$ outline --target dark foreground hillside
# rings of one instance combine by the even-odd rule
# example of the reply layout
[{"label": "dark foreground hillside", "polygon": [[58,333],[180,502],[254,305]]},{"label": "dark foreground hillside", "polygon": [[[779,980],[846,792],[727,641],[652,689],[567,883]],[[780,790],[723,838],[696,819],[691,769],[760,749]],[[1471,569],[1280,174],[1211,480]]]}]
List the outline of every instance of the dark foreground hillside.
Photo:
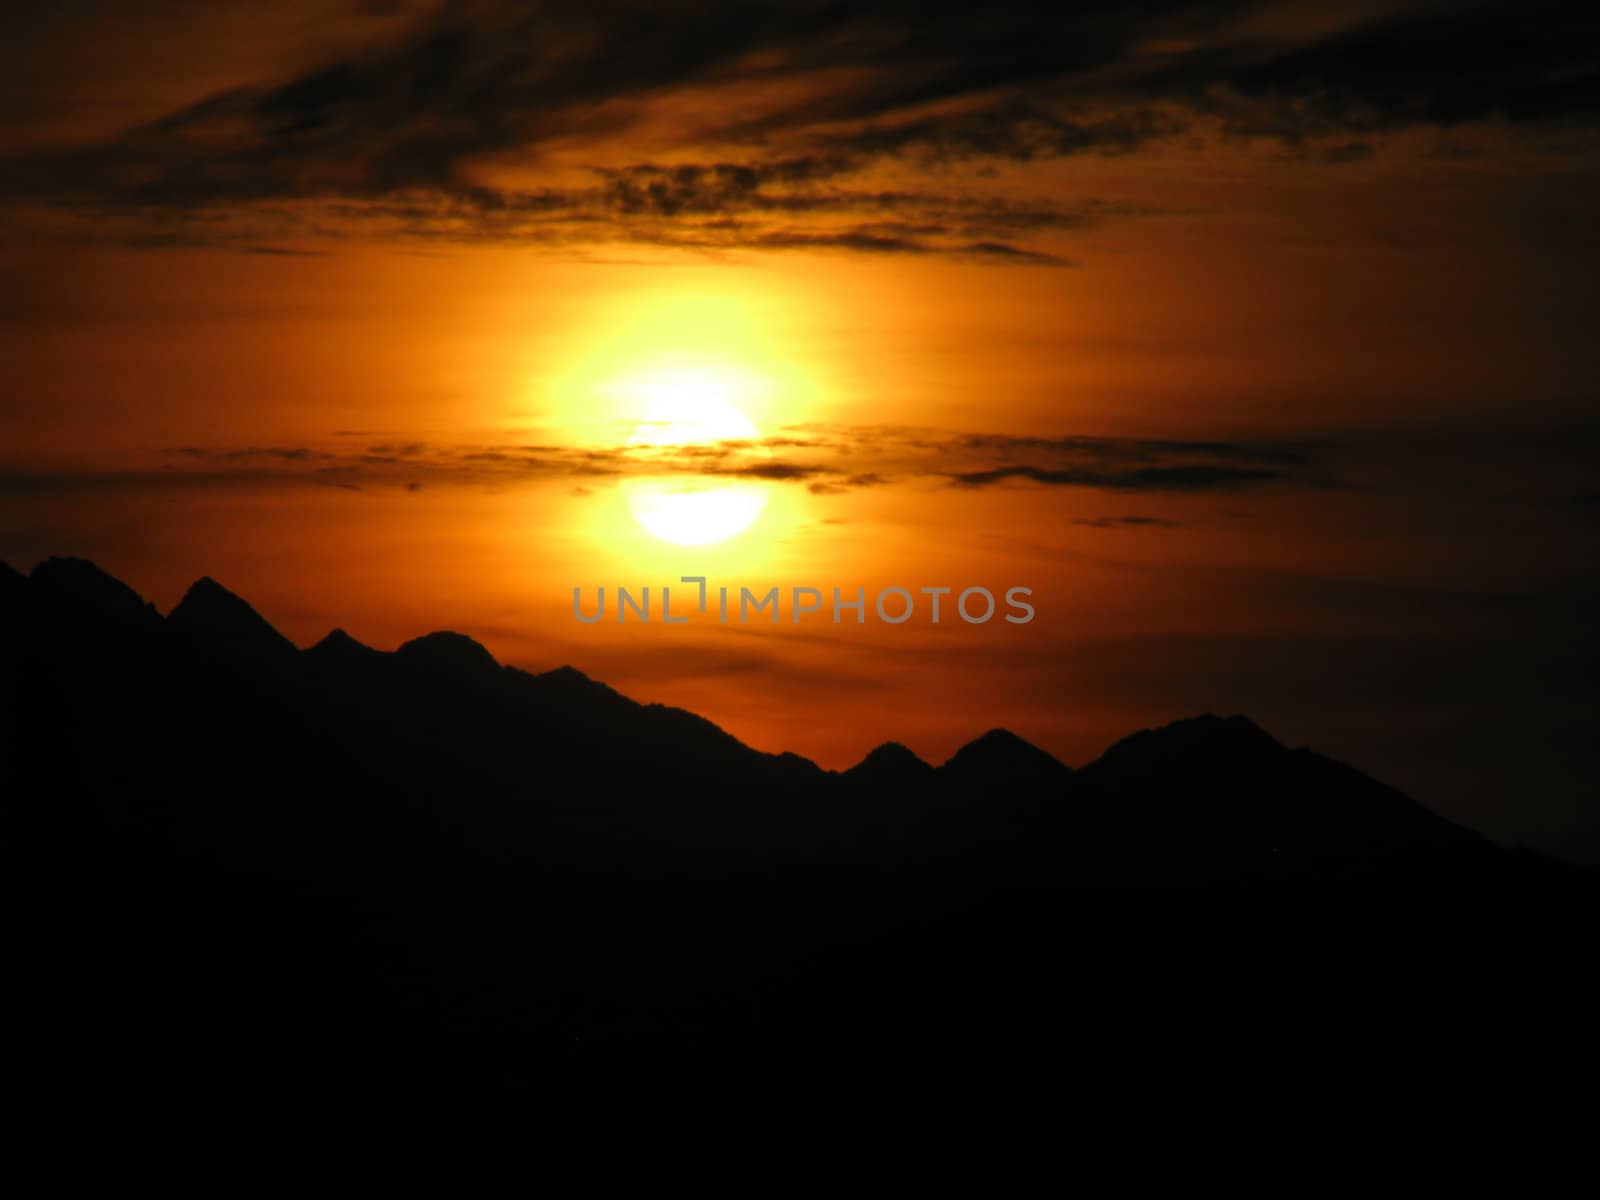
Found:
[{"label": "dark foreground hillside", "polygon": [[696,715],[631,701],[570,667],[538,675],[503,667],[468,637],[438,632],[382,653],[338,633],[298,650],[239,598],[204,579],[165,617],[87,561],[50,559],[25,576],[0,566],[9,802],[29,899],[24,924],[40,992],[36,1031],[53,1056],[49,1087],[158,1105],[203,1095],[242,1105],[475,1096],[535,1097],[578,1077],[592,1082],[666,1058],[786,1079],[1007,1080],[1063,1075],[1103,1094],[1225,1073],[1294,1088],[1379,1074],[1398,1081],[1578,1063],[1586,1052],[1596,882],[1588,872],[1488,842],[1339,763],[1281,744],[1244,718],[1201,717],[1133,735],[1077,771],[1001,729],[980,736],[938,768],[888,744],[845,773],[750,749]]}]

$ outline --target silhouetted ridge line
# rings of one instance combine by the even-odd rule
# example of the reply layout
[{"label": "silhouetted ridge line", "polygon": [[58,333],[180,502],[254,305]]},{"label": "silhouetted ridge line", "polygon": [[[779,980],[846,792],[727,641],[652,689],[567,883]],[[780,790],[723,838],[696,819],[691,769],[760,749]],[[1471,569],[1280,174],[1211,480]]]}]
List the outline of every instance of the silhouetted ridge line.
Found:
[{"label": "silhouetted ridge line", "polygon": [[936,769],[902,744],[891,740],[872,749],[861,761],[843,771],[846,776],[862,780],[906,780],[924,777]]},{"label": "silhouetted ridge line", "polygon": [[619,700],[625,700],[630,704],[637,703],[628,699],[603,682],[596,680],[570,665],[564,665],[545,672],[525,674],[547,694],[577,697],[614,697]]},{"label": "silhouetted ridge line", "polygon": [[1227,755],[1283,751],[1283,745],[1243,715],[1223,717],[1208,713],[1194,717],[1181,719],[1153,729],[1138,731],[1120,740],[1107,750],[1097,762],[1114,761],[1124,756],[1136,757],[1156,753],[1164,757],[1198,755],[1208,757]]},{"label": "silhouetted ridge line", "polygon": [[[0,674],[13,704],[4,727],[8,809],[43,885],[24,891],[30,936],[48,950],[23,976],[48,983],[44,1020],[23,1009],[69,1093],[120,1085],[129,1105],[159,1108],[163,1087],[237,1113],[256,1102],[266,1123],[330,1094],[342,1119],[400,1095],[410,1115],[444,1098],[566,1096],[559,1065],[605,1088],[654,1060],[653,1046],[769,1072],[783,1085],[831,1058],[815,1103],[829,1104],[862,1063],[909,1080],[951,1081],[964,1058],[983,1065],[965,1091],[1027,1095],[1043,1060],[1095,1104],[1132,1078],[1132,1104],[1169,1072],[1235,1079],[1254,1038],[1270,1095],[1280,1094],[1285,1062],[1325,1084],[1309,1049],[1372,1051],[1355,1087],[1417,1063],[1417,1043],[1438,1021],[1477,1003],[1439,1042],[1446,1060],[1479,1078],[1484,1032],[1504,1023],[1516,1062],[1563,1002],[1587,1020],[1595,877],[1496,848],[1344,765],[1280,745],[1244,720],[1203,717],[1131,737],[1079,772],[1003,729],[983,734],[935,769],[891,742],[840,774],[791,754],[762,754],[692,712],[632,700],[567,666],[539,675],[501,666],[471,638],[436,632],[385,654],[336,630],[303,653],[237,653],[237,644],[279,645],[249,607],[214,584],[197,585],[170,623],[89,563],[56,562],[0,589]],[[1580,1035],[1563,1030],[1554,1061],[1566,1063]],[[994,1063],[1020,1064],[1015,1083],[995,1084]]]},{"label": "silhouetted ridge line", "polygon": [[1044,776],[1069,775],[1072,769],[1045,751],[1007,730],[998,728],[989,731],[958,749],[938,770],[953,775],[990,772]]},{"label": "silhouetted ridge line", "polygon": [[88,560],[69,557],[52,557],[35,566],[27,579],[37,601],[53,610],[52,616],[93,622],[108,629],[135,630],[142,633],[154,633],[161,628],[162,620],[155,608],[130,587]]},{"label": "silhouetted ridge line", "polygon": [[[1170,884],[1338,878],[1430,879],[1505,862],[1488,844],[1348,766],[1282,745],[1244,717],[1198,716],[1124,738],[1079,772],[1004,728],[988,730],[934,769],[901,744],[883,743],[845,772],[825,771],[800,755],[757,751],[701,715],[667,705],[637,702],[568,665],[538,674],[500,665],[484,646],[459,632],[432,632],[388,653],[362,645],[339,628],[300,653],[248,604],[208,577],[197,582],[165,621],[130,588],[83,560],[50,559],[23,579],[0,572],[9,657],[17,658],[32,746],[71,765],[75,784],[123,813],[115,827],[173,839],[188,855],[255,856],[270,863],[407,863],[418,857],[463,869],[491,865],[583,878],[695,878],[822,873],[958,876],[1029,885]],[[164,798],[148,812],[122,771],[145,770]],[[181,763],[179,771],[157,778],[157,763]]]},{"label": "silhouetted ridge line", "polygon": [[388,657],[385,653],[367,645],[354,638],[341,628],[336,628],[302,653],[314,660],[324,660],[340,662],[364,662],[377,661]]},{"label": "silhouetted ridge line", "polygon": [[454,631],[436,631],[403,643],[395,653],[397,658],[406,663],[437,671],[466,674],[481,674],[499,671],[500,665],[488,650],[469,636]]},{"label": "silhouetted ridge line", "polygon": [[296,647],[244,600],[207,576],[197,580],[167,617],[167,628],[176,635],[192,642],[225,649],[230,652],[286,658],[296,653]]}]

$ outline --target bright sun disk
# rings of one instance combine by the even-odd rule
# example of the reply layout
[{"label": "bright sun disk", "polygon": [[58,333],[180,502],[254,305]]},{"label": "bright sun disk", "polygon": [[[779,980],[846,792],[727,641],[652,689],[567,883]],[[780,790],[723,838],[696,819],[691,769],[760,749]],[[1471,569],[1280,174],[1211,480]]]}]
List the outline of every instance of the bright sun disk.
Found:
[{"label": "bright sun disk", "polygon": [[727,373],[707,371],[663,371],[650,373],[632,382],[630,390],[642,403],[643,413],[627,442],[642,464],[660,463],[665,473],[628,478],[622,486],[626,501],[637,522],[655,537],[678,545],[697,546],[721,542],[744,531],[759,517],[767,502],[766,485],[750,479],[721,478],[692,471],[695,458],[725,470],[729,463],[762,451],[753,445],[759,437],[758,429],[732,401]]}]

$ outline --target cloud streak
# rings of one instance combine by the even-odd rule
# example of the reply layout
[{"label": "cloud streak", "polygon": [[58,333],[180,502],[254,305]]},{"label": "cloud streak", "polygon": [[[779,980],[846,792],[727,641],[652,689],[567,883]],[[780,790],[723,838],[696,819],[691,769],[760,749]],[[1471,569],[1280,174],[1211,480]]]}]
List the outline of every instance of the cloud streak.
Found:
[{"label": "cloud streak", "polygon": [[95,472],[0,471],[0,494],[24,496],[68,491],[193,487],[316,485],[363,491],[400,489],[413,494],[439,486],[501,488],[554,480],[587,494],[597,486],[630,478],[659,477],[714,482],[733,478],[804,487],[819,498],[892,486],[974,490],[1006,486],[1095,489],[1111,492],[1172,493],[1239,490],[1266,486],[1327,487],[1333,480],[1311,449],[1240,443],[1073,437],[1047,438],[945,432],[901,427],[806,425],[787,429],[770,438],[687,445],[566,446],[549,444],[441,445],[402,437],[351,448],[340,438],[320,446],[179,447],[150,457],[148,463]]},{"label": "cloud streak", "polygon": [[[1240,3],[930,5],[902,0],[688,0],[667,10],[638,0],[552,0],[534,9],[502,2],[448,3],[417,18],[410,28],[284,77],[206,96],[120,134],[84,144],[29,149],[6,158],[4,194],[14,204],[88,216],[92,235],[144,246],[217,245],[273,254],[347,236],[514,242],[562,247],[623,243],[705,252],[737,250],[959,255],[997,263],[1061,265],[1063,254],[1032,240],[1150,211],[1058,197],[1029,204],[997,189],[953,188],[951,170],[967,163],[1025,164],[1086,154],[1130,154],[1203,128],[1275,145],[1309,161],[1360,164],[1376,140],[1398,130],[1484,123],[1593,125],[1600,110],[1600,63],[1587,4],[1402,4],[1330,25],[1326,9]],[[885,173],[916,186],[882,186]]]}]

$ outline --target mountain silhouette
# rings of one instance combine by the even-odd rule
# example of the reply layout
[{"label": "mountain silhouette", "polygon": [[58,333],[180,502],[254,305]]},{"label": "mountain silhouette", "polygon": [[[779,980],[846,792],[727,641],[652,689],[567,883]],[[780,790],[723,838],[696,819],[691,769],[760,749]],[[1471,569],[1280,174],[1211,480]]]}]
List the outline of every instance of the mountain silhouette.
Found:
[{"label": "mountain silhouette", "polygon": [[87,560],[75,558],[50,558],[39,564],[28,576],[26,589],[14,589],[9,599],[13,605],[33,605],[53,621],[77,622],[81,636],[97,638],[113,633],[149,634],[161,627],[161,619],[154,606],[146,602],[130,587]]},{"label": "mountain silhouette", "polygon": [[[1565,997],[1570,924],[1595,909],[1592,874],[1493,844],[1345,765],[1281,743],[1243,717],[1202,716],[1130,735],[1076,770],[1005,729],[978,735],[937,767],[888,742],[844,772],[748,747],[700,715],[632,700],[569,665],[537,674],[502,664],[468,635],[438,631],[385,652],[336,630],[302,651],[220,583],[200,579],[165,618],[128,586],[83,559],[47,559],[26,575],[0,566],[0,654],[8,695],[7,794],[51,908],[46,939],[73,948],[49,1020],[65,1024],[79,1069],[97,1080],[148,1078],[264,1103],[303,1102],[310,1079],[374,1096],[499,1087],[672,1045],[739,1059],[753,1046],[800,1061],[890,1056],[908,1070],[937,1044],[947,1069],[996,1055],[1061,1063],[1106,1082],[1195,1051],[1196,1024],[1264,1055],[1336,1011],[1343,1030],[1371,988],[1410,988],[1407,1003],[1454,1013],[1492,977]],[[1364,1047],[1395,1036],[1376,1018],[1355,1022]],[[1293,996],[1271,1012],[1258,999]]]},{"label": "mountain silhouette", "polygon": [[874,748],[860,762],[843,772],[846,777],[868,783],[895,784],[906,782],[925,782],[934,768],[902,744],[895,742],[885,742]]},{"label": "mountain silhouette", "polygon": [[175,638],[188,640],[202,652],[269,658],[284,658],[297,652],[297,648],[265,620],[246,602],[209,577],[203,577],[194,583],[166,618],[166,630]]},{"label": "mountain silhouette", "polygon": [[[173,727],[188,730],[184,767],[263,800],[220,804],[210,788],[195,796],[165,780],[164,822],[175,839],[202,854],[207,836],[228,842],[232,856],[345,854],[391,867],[420,856],[531,866],[565,876],[783,879],[823,869],[867,876],[904,871],[1015,876],[1053,885],[1354,876],[1505,869],[1506,853],[1365,776],[1306,750],[1288,749],[1244,717],[1202,716],[1132,734],[1077,771],[1004,728],[982,733],[934,768],[901,745],[886,742],[845,772],[826,771],[796,755],[757,752],[700,716],[667,706],[637,703],[568,665],[537,675],[499,664],[486,648],[461,632],[431,632],[387,652],[364,646],[339,629],[302,652],[244,600],[206,576],[164,618],[128,586],[83,559],[47,559],[25,577],[8,568],[0,585],[9,650],[35,698],[27,717],[42,746],[63,738],[123,746],[130,756],[170,742]],[[84,790],[99,791],[101,765],[81,762]],[[244,779],[233,763],[255,764]]]},{"label": "mountain silhouette", "polygon": [[1031,783],[1043,786],[1062,785],[1071,769],[1052,756],[1005,729],[992,729],[960,748],[940,769],[948,776],[973,780],[1002,779],[1020,784]]},{"label": "mountain silhouette", "polygon": [[358,641],[341,628],[335,628],[320,641],[303,651],[307,660],[333,666],[341,664],[369,664],[381,659],[385,654]]},{"label": "mountain silhouette", "polygon": [[396,652],[397,658],[422,670],[461,676],[481,675],[498,670],[500,666],[487,649],[466,635],[446,631],[432,633],[403,643]]}]

